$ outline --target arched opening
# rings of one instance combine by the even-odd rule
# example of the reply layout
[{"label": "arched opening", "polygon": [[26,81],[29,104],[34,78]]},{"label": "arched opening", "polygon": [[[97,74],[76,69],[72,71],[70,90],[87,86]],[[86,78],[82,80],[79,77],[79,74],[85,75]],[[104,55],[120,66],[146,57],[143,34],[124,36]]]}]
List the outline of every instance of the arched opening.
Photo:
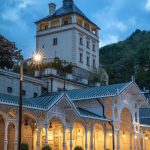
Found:
[{"label": "arched opening", "polygon": [[6,149],[10,150],[14,150],[15,134],[15,128],[14,124],[10,123],[12,124],[9,124],[8,129],[8,148]]},{"label": "arched opening", "polygon": [[0,145],[2,150],[4,150],[4,145],[5,131],[5,122],[3,117],[0,113]]},{"label": "arched opening", "polygon": [[99,124],[98,123],[94,125],[94,135],[93,133],[94,137],[94,150],[97,150],[105,148],[104,147],[104,134],[103,127]]},{"label": "arched opening", "polygon": [[73,142],[72,140],[73,145],[73,149],[77,146],[81,146],[84,150],[85,148],[85,129],[83,125],[79,122],[75,122],[73,126],[73,131],[72,135],[74,136],[72,138]]},{"label": "arched opening", "polygon": [[[58,118],[55,118],[51,119],[51,120],[48,125],[48,143],[52,148],[54,150],[62,150],[63,148],[63,125],[59,119]],[[40,147],[42,148],[45,144],[46,140],[45,134],[46,136],[45,131],[46,133],[45,128],[42,128],[41,133],[41,143]]]},{"label": "arched opening", "polygon": [[22,130],[22,143],[24,143],[28,145],[29,146],[29,150],[35,150],[36,148],[37,131],[36,128],[37,130],[37,124],[35,120],[31,115],[27,114],[26,114],[24,115],[23,115]]},{"label": "arched opening", "polygon": [[132,121],[132,116],[130,112],[127,108],[124,108],[121,113],[120,124],[120,150],[124,150],[131,149],[129,148],[133,145],[132,143],[134,136],[132,134],[133,130]]}]

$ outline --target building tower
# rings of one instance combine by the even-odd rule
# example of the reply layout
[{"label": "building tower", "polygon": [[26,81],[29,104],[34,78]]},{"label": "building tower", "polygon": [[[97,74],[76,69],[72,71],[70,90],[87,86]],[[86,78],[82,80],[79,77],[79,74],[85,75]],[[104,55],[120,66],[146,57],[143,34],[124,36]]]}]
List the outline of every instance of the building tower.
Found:
[{"label": "building tower", "polygon": [[72,62],[73,65],[84,70],[91,72],[93,71],[93,68],[98,68],[99,66],[99,38],[98,33],[99,31],[99,27],[87,18],[81,10],[75,5],[73,0],[63,0],[63,6],[57,10],[56,9],[56,4],[52,3],[49,4],[49,15],[46,17],[36,22],[37,27],[36,42],[36,49],[42,51],[46,57],[51,58],[50,60],[53,60],[53,58],[58,57],[62,60],[64,60],[68,62]]}]

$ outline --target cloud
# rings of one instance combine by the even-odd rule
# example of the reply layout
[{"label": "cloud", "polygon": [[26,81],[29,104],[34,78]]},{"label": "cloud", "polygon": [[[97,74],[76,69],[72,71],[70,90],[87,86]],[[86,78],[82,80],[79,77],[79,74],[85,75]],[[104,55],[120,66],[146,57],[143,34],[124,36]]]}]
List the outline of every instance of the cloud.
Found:
[{"label": "cloud", "polygon": [[109,34],[105,35],[105,36],[100,43],[100,47],[102,47],[106,45],[118,42],[119,40],[118,36],[114,35]]},{"label": "cloud", "polygon": [[147,11],[150,11],[150,0],[147,0],[145,7]]},{"label": "cloud", "polygon": [[14,2],[14,6],[12,5],[7,5],[7,6],[3,12],[1,14],[1,18],[4,20],[13,21],[11,22],[18,21],[20,18],[21,20],[21,15],[23,10],[27,8],[28,5],[34,3],[30,0],[21,0],[17,1],[15,4]]}]

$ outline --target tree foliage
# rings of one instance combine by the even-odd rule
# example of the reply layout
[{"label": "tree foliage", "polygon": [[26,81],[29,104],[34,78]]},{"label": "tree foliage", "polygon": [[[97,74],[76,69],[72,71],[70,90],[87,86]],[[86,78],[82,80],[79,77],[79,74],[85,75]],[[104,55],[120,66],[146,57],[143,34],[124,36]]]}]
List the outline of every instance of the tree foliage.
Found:
[{"label": "tree foliage", "polygon": [[107,72],[109,76],[109,83],[117,83],[130,81],[132,76],[134,76],[136,81],[141,88],[146,87],[150,88],[150,31],[142,31],[138,29],[133,33],[133,34],[123,41],[103,47],[100,50],[100,62],[104,65]]},{"label": "tree foliage", "polygon": [[13,69],[12,68],[15,62],[21,59],[22,59],[21,50],[18,50],[13,42],[11,42],[6,39],[1,35],[0,36],[0,68],[6,69],[5,68],[9,69]]}]

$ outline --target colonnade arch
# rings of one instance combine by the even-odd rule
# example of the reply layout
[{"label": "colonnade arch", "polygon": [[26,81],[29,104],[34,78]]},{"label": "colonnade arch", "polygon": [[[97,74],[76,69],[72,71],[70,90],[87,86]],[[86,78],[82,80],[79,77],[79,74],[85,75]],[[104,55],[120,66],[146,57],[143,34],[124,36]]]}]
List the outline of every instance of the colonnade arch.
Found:
[{"label": "colonnade arch", "polygon": [[93,130],[94,128],[93,132],[94,130],[94,150],[104,149],[104,133],[103,126],[101,124],[97,123],[95,124]]},{"label": "colonnade arch", "polygon": [[73,150],[76,146],[80,146],[84,148],[85,146],[85,128],[83,124],[79,121],[75,121],[73,125],[73,129],[72,134],[73,137],[72,138]]},{"label": "colonnade arch", "polygon": [[15,125],[12,123],[11,122],[8,126],[8,141],[7,150],[13,150],[15,149],[14,145],[16,136],[15,138],[15,136],[16,128],[15,130]]},{"label": "colonnade arch", "polygon": [[126,107],[122,109],[120,116],[120,150],[123,150],[132,149],[133,145],[134,136],[132,135],[133,133],[133,128],[132,119],[132,115],[131,111],[127,108]]},{"label": "colonnade arch", "polygon": [[23,117],[22,122],[22,143],[28,144],[29,148],[29,150],[36,150],[36,146],[37,134],[37,122],[35,117],[29,113],[24,113],[22,119]]}]

